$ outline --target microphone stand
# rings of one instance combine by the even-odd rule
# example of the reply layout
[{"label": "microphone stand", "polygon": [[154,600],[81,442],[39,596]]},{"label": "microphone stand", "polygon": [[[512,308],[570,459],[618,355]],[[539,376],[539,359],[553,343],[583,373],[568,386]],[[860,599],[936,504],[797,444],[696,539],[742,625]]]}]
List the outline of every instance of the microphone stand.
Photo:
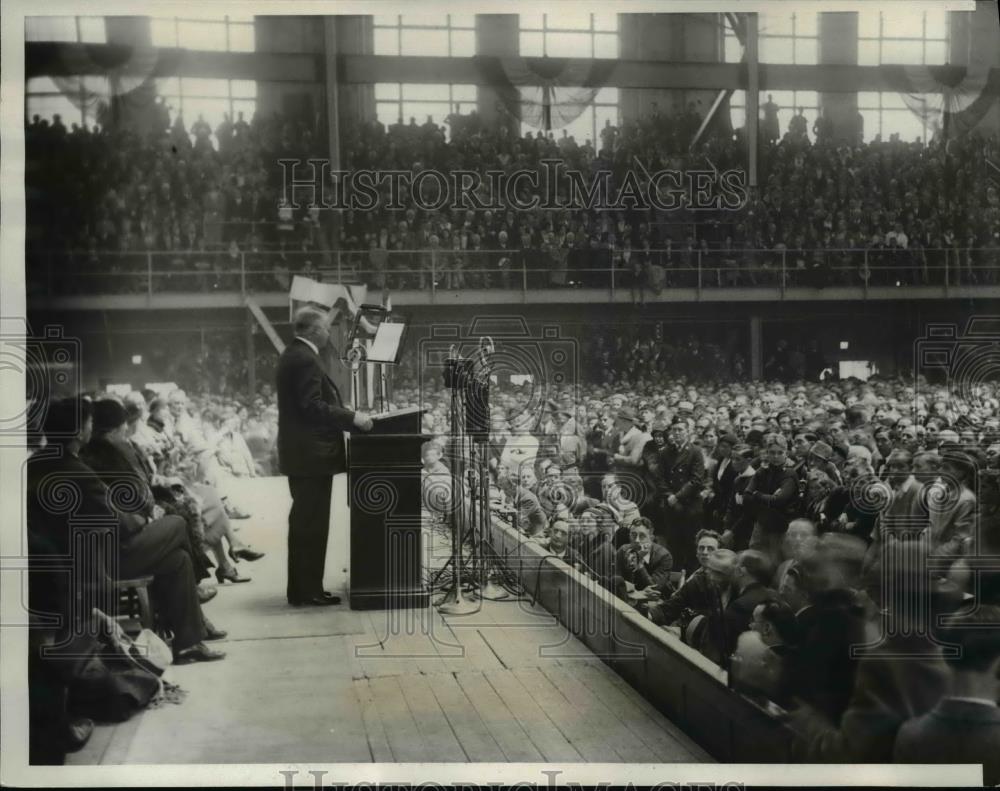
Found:
[{"label": "microphone stand", "polygon": [[452,530],[452,556],[450,560],[453,576],[451,587],[435,605],[441,613],[453,615],[465,615],[477,611],[480,607],[470,600],[464,599],[462,593],[462,580],[463,570],[462,546],[464,535],[465,510],[464,483],[464,419],[465,415],[463,393],[465,385],[464,376],[461,372],[461,358],[456,356],[453,347],[446,364],[445,384],[451,389],[451,407],[450,411],[451,429],[450,447],[452,464],[451,475],[452,489],[450,507],[450,518]]}]

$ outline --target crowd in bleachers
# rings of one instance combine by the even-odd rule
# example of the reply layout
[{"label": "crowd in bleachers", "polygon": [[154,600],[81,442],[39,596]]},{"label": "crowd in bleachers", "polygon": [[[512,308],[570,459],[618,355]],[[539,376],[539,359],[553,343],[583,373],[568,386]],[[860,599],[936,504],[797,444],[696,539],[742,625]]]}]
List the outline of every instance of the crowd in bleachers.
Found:
[{"label": "crowd in bleachers", "polygon": [[[307,159],[323,150],[308,124],[255,114],[251,121],[227,119],[214,133],[199,119],[187,129],[180,115],[143,135],[117,127],[89,128],[34,118],[26,130],[29,258],[38,269],[56,239],[60,265],[103,274],[100,287],[128,291],[146,290],[147,251],[156,251],[154,289],[239,289],[241,266],[252,273],[245,284],[250,290],[283,290],[295,272],[389,288],[448,288],[605,285],[634,286],[640,295],[673,286],[776,285],[783,271],[785,285],[942,283],[947,259],[950,282],[993,283],[1000,257],[1000,198],[989,182],[989,161],[999,154],[997,136],[910,143],[896,139],[844,145],[823,134],[812,144],[795,115],[785,136],[765,143],[759,156],[760,185],[740,211],[539,209],[533,211],[448,209],[433,213],[418,209],[404,189],[400,208],[389,209],[388,194],[373,211],[344,211],[335,224],[332,212],[282,205],[280,159]],[[687,145],[701,118],[693,107],[604,128],[598,142],[538,132],[517,136],[505,124],[487,124],[475,114],[449,116],[447,128],[432,121],[385,126],[375,120],[343,130],[341,167],[410,170],[541,170],[541,159],[556,158],[587,176],[609,169],[613,191],[629,169],[644,176],[661,169],[745,169],[743,135],[714,127],[693,149]],[[58,279],[60,288],[94,291],[93,277]]]},{"label": "crowd in bleachers", "polygon": [[[612,386],[588,385],[580,402],[555,387],[542,400],[530,383],[491,394],[490,464],[495,509],[525,536],[597,581],[728,671],[736,690],[776,705],[800,737],[796,748],[799,759],[813,762],[900,761],[986,762],[988,778],[1000,778],[993,747],[1000,732],[1000,638],[1000,572],[975,570],[984,557],[1000,555],[1000,387],[984,384],[960,395],[941,387],[896,380],[786,381],[683,384],[685,379],[647,382],[624,376]],[[434,403],[424,429],[438,438],[425,447],[425,508],[447,512],[449,475],[447,405]],[[941,627],[938,615],[974,611],[967,620]],[[851,657],[851,645],[881,645],[872,655]],[[960,655],[945,659],[937,642],[963,646]],[[925,596],[930,609],[914,609],[904,593]]]}]

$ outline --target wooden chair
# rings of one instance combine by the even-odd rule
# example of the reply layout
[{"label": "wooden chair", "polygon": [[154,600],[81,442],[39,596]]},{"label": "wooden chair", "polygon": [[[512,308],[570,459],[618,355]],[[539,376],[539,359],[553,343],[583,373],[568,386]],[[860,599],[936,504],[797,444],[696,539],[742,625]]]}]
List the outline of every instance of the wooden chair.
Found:
[{"label": "wooden chair", "polygon": [[114,581],[115,589],[118,595],[118,611],[117,616],[126,632],[138,632],[141,628],[154,629],[154,615],[149,596],[148,586],[153,582],[153,576],[145,576],[132,579],[125,579]]}]

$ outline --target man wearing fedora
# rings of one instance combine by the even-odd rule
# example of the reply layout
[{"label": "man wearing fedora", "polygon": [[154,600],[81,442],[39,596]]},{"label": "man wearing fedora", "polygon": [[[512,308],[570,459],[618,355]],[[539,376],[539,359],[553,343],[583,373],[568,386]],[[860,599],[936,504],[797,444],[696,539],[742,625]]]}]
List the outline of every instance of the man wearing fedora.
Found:
[{"label": "man wearing fedora", "polygon": [[660,537],[672,551],[675,561],[675,568],[691,572],[697,567],[693,551],[694,537],[702,522],[702,502],[701,494],[705,474],[705,462],[701,449],[690,441],[687,424],[679,419],[670,427],[667,444],[663,454],[663,487],[660,493],[660,501],[665,523],[662,528],[665,534]]},{"label": "man wearing fedora", "polygon": [[640,474],[642,467],[642,452],[647,442],[652,439],[651,435],[643,430],[640,425],[640,421],[634,410],[627,407],[619,410],[617,417],[617,427],[622,433],[618,450],[612,458],[614,471],[620,473]]}]

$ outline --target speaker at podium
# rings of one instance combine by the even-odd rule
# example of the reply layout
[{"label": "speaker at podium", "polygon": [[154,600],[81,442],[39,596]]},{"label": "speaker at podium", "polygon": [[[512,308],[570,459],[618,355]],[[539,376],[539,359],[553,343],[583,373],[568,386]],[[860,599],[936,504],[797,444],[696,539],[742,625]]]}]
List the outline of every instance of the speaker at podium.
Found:
[{"label": "speaker at podium", "polygon": [[424,583],[421,524],[421,445],[430,438],[422,433],[422,408],[416,407],[372,415],[373,427],[370,432],[349,434],[348,449],[348,498],[350,514],[350,568],[347,593],[351,609],[395,609],[425,607],[429,605],[429,592]]}]

